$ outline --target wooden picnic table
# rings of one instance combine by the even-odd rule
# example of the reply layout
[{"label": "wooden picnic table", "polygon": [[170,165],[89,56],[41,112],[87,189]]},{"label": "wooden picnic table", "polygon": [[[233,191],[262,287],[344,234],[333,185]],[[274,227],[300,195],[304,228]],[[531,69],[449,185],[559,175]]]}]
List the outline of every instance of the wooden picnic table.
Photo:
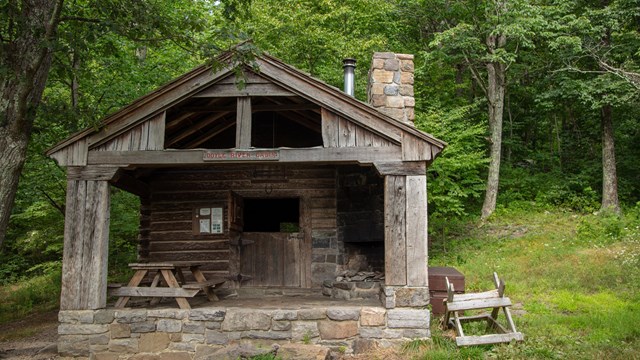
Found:
[{"label": "wooden picnic table", "polygon": [[[129,264],[130,268],[136,270],[127,286],[114,288],[110,291],[110,295],[116,296],[120,296],[115,305],[116,308],[124,308],[131,297],[150,297],[155,298],[152,302],[157,302],[164,297],[174,297],[181,309],[189,309],[191,308],[187,299],[195,296],[198,292],[202,291],[206,294],[209,301],[217,301],[218,299],[213,290],[223,284],[227,280],[223,278],[212,278],[207,280],[200,268],[201,264],[189,262],[177,262],[163,262],[133,263]],[[141,286],[142,281],[148,273],[155,274],[150,286]],[[185,280],[183,269],[189,269],[196,282],[187,283]]]}]

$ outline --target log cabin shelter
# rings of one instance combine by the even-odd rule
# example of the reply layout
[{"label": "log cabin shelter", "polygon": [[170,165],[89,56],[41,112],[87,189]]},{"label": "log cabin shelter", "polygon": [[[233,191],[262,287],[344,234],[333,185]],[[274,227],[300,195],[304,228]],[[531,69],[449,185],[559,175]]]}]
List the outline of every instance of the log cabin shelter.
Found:
[{"label": "log cabin shelter", "polygon": [[243,66],[241,79],[230,67],[215,71],[209,66],[198,67],[105,118],[99,126],[76,133],[48,150],[47,154],[68,170],[61,304],[61,310],[101,309],[106,306],[110,203],[110,186],[120,188],[141,198],[138,252],[140,262],[189,261],[200,264],[205,276],[227,276],[226,288],[282,288],[317,289],[346,270],[373,270],[385,273],[382,283],[388,297],[401,289],[416,289],[421,293],[427,292],[427,216],[426,169],[446,144],[413,126],[413,56],[401,54],[375,53],[370,74],[369,103],[365,103],[267,54],[256,57],[257,70]]}]

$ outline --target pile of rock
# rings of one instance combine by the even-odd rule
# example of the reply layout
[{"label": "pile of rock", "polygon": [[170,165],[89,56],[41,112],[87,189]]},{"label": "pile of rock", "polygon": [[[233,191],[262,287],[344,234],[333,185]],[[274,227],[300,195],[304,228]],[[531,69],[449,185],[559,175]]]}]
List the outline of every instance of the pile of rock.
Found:
[{"label": "pile of rock", "polygon": [[380,283],[384,281],[384,273],[376,271],[363,271],[347,270],[338,275],[335,280],[328,280],[324,281],[322,291],[323,295],[336,299],[342,300],[363,299],[377,299],[380,295]]},{"label": "pile of rock", "polygon": [[335,282],[362,282],[381,281],[385,279],[385,276],[383,272],[375,271],[364,271],[346,270],[336,277]]}]

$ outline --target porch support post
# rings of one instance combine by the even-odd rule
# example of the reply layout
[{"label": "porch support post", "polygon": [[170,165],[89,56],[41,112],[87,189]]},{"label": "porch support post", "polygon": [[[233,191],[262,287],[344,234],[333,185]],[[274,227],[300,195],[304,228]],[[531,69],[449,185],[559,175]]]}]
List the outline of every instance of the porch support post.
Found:
[{"label": "porch support post", "polygon": [[117,167],[110,170],[106,168],[94,169],[87,167],[68,169],[68,178],[65,220],[61,297],[60,310],[81,310],[98,309],[106,307],[107,272],[110,206],[109,179],[115,174]]},{"label": "porch support post", "polygon": [[384,216],[385,220],[385,283],[382,296],[383,304],[386,308],[405,307],[421,307],[429,304],[427,254],[427,203],[426,174],[416,175],[414,169],[407,167],[410,171],[405,175],[398,175],[397,169],[391,174],[385,176]]},{"label": "porch support post", "polygon": [[384,211],[385,245],[385,284],[397,286],[407,285],[407,258],[406,235],[406,176],[389,175],[385,177]]},{"label": "porch support post", "polygon": [[428,260],[427,207],[427,186],[426,175],[406,176],[407,195],[406,208],[406,231],[407,253],[407,286],[428,286],[427,265]]}]

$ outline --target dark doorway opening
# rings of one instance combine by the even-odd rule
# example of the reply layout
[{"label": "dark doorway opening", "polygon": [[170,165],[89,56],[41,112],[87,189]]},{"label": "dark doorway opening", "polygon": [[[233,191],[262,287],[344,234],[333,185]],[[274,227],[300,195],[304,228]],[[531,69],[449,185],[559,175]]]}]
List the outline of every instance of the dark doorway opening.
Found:
[{"label": "dark doorway opening", "polygon": [[250,199],[244,198],[244,232],[285,232],[290,233],[299,231],[300,203],[299,198],[257,199]]}]

